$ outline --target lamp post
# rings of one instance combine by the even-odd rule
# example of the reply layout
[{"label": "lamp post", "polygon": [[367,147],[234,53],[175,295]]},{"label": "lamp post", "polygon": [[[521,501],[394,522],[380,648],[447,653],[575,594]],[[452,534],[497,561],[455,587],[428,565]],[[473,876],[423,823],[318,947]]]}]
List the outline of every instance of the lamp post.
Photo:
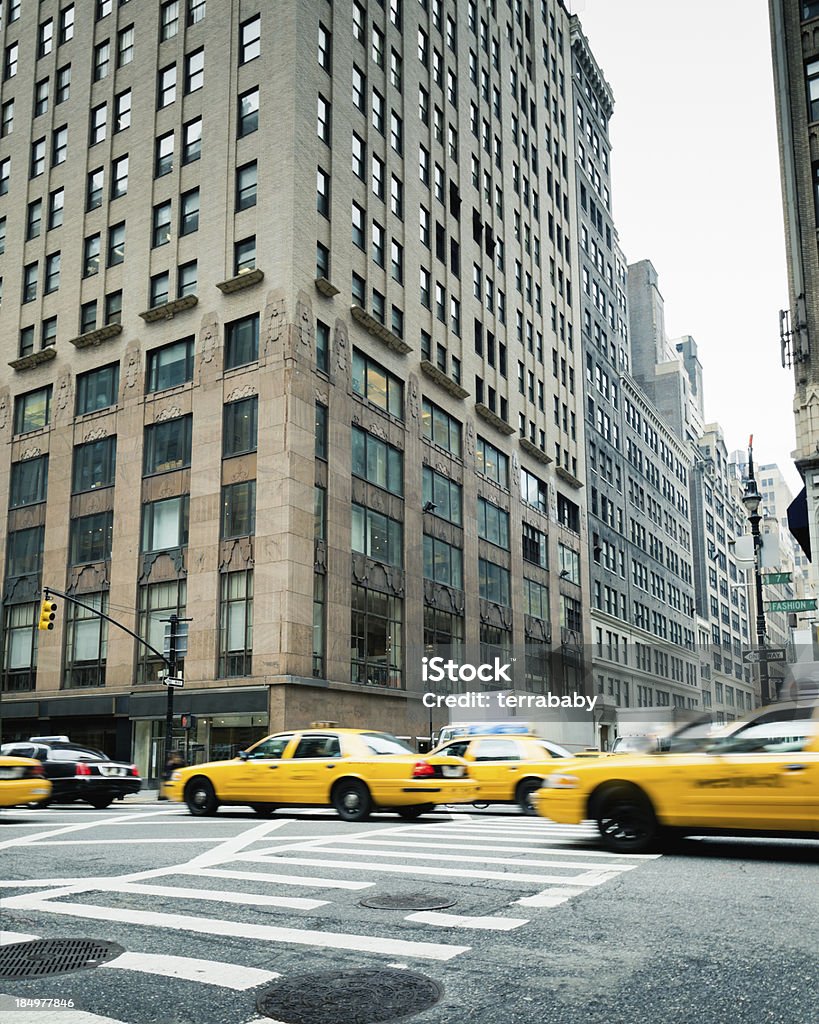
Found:
[{"label": "lamp post", "polygon": [[770,701],[768,665],[766,658],[766,626],[762,582],[760,568],[762,541],[760,529],[761,516],[759,510],[762,498],[757,485],[754,472],[752,444],[752,436],[748,448],[748,474],[745,484],[745,490],[742,501],[748,515],[754,546],[754,564],[756,603],[756,625],[757,643],[760,656],[760,690],[763,703]]}]

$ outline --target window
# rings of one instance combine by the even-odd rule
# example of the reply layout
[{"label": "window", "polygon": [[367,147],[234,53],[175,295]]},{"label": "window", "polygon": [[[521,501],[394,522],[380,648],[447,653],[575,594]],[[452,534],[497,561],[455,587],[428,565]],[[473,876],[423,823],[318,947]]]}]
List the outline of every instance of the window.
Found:
[{"label": "window", "polygon": [[18,353],[21,358],[32,354],[34,350],[35,332],[34,326],[28,326],[23,328],[20,332],[19,338]]},{"label": "window", "polygon": [[100,264],[101,238],[100,233],[96,233],[84,239],[83,262],[83,277],[93,276],[99,272]]},{"label": "window", "polygon": [[442,540],[423,534],[423,571],[424,577],[453,588],[463,589],[463,553],[461,549],[449,544]]},{"label": "window", "polygon": [[234,321],[226,325],[225,363],[225,370],[246,364],[258,359],[259,324],[259,314],[257,313]]},{"label": "window", "polygon": [[6,545],[7,551],[7,563],[6,574],[7,578],[39,574],[42,566],[43,538],[44,530],[42,526],[28,528],[8,532]]},{"label": "window", "polygon": [[331,105],[326,98],[319,94],[317,101],[317,135],[323,142],[329,145],[331,141]]},{"label": "window", "polygon": [[60,45],[72,40],[74,33],[75,11],[73,3],[60,11],[60,22],[59,41]]},{"label": "window", "polygon": [[184,166],[200,159],[201,155],[202,119],[198,118],[186,123],[183,127],[183,139],[182,162]]},{"label": "window", "polygon": [[48,469],[48,455],[43,455],[18,462],[12,463],[9,497],[9,508],[15,508],[42,502],[46,500]]},{"label": "window", "polygon": [[179,26],[179,0],[167,0],[161,5],[160,20],[160,41],[164,41],[177,35]]},{"label": "window", "polygon": [[252,671],[253,595],[253,570],[221,573],[220,601],[219,662],[217,675],[221,678],[249,676]]},{"label": "window", "polygon": [[[27,211],[27,224],[26,239],[30,240],[39,236],[41,232],[42,206],[42,200],[38,199],[29,203]],[[3,252],[5,249],[5,218],[3,218]]]},{"label": "window", "polygon": [[509,570],[488,560],[480,558],[479,563],[479,594],[482,599],[502,605],[509,606],[511,602],[510,597],[510,577]]},{"label": "window", "polygon": [[38,284],[38,264],[35,262],[25,266],[23,272],[23,288],[22,301],[25,303],[33,301],[37,298]]},{"label": "window", "polygon": [[80,333],[83,334],[91,331],[96,328],[97,311],[97,300],[91,300],[82,304],[80,308]]},{"label": "window", "polygon": [[8,157],[0,161],[0,195],[4,195],[8,193],[11,168],[11,158]]},{"label": "window", "polygon": [[238,137],[242,138],[256,131],[259,126],[259,88],[256,87],[240,95],[238,101]]},{"label": "window", "polygon": [[14,111],[14,100],[12,99],[2,104],[2,120],[0,124],[0,137],[5,137],[10,134],[13,129]]},{"label": "window", "polygon": [[402,600],[358,585],[353,585],[351,597],[351,682],[371,685],[400,687],[402,683],[403,646],[402,641]]},{"label": "window", "polygon": [[255,518],[256,480],[250,480],[223,486],[222,497],[221,537],[225,539],[237,537],[251,536],[255,534]]},{"label": "window", "polygon": [[64,194],[64,189],[60,188],[49,194],[49,214],[48,229],[51,230],[61,226],[63,222]]},{"label": "window", "polygon": [[403,528],[400,522],[373,510],[354,503],[351,508],[352,531],[351,542],[352,550],[363,554],[376,561],[400,567],[403,563]]},{"label": "window", "polygon": [[69,565],[79,565],[103,561],[111,558],[113,527],[113,512],[108,511],[82,516],[71,521],[69,556]]},{"label": "window", "polygon": [[460,484],[439,473],[428,466],[423,466],[422,498],[425,506],[430,504],[435,506],[431,511],[434,515],[459,526],[463,524],[462,507],[462,488]]},{"label": "window", "polygon": [[116,437],[110,436],[99,440],[76,446],[73,454],[72,493],[81,493],[115,485],[116,453]]},{"label": "window", "polygon": [[61,252],[57,252],[46,256],[45,267],[45,279],[44,294],[49,294],[59,290],[60,278]]},{"label": "window", "polygon": [[71,65],[69,64],[58,69],[56,77],[56,102],[58,105],[68,100],[70,94],[71,74]]},{"label": "window", "polygon": [[422,404],[422,433],[425,438],[459,458],[462,453],[462,430],[461,423],[449,415],[441,408],[424,398]]},{"label": "window", "polygon": [[256,205],[257,197],[257,162],[254,161],[236,169],[236,210],[240,211]]},{"label": "window", "polygon": [[331,58],[331,49],[332,33],[320,22],[318,33],[318,52],[317,57],[319,65],[322,69],[330,73],[332,69]]},{"label": "window", "polygon": [[98,168],[88,173],[86,191],[86,211],[88,212],[101,206],[103,201],[104,172],[103,168]]},{"label": "window", "polygon": [[154,308],[166,304],[169,300],[170,276],[168,270],[151,276],[150,280],[149,297],[150,308]]},{"label": "window", "polygon": [[354,64],[352,74],[352,96],[355,107],[362,112],[366,112],[366,75]]},{"label": "window", "polygon": [[357,426],[352,427],[352,474],[366,480],[373,484],[399,496],[403,494],[403,453],[392,446]]},{"label": "window", "polygon": [[376,406],[403,420],[403,383],[377,363],[355,348],[353,354],[352,382],[354,393],[366,399]]},{"label": "window", "polygon": [[148,503],[143,506],[142,537],[141,551],[146,552],[161,551],[186,546],[188,542],[188,496],[184,495]]},{"label": "window", "polygon": [[117,324],[121,323],[122,303],[122,291],[119,290],[109,293],[105,297],[105,313],[104,324]]},{"label": "window", "polygon": [[507,512],[483,498],[478,497],[478,537],[507,550],[509,549],[509,516]]},{"label": "window", "polygon": [[200,22],[204,19],[206,10],[206,0],[187,0],[188,7],[187,14],[187,22],[189,26]]},{"label": "window", "polygon": [[558,522],[565,527],[576,533],[580,533],[580,511],[579,506],[558,492],[557,499],[557,504]]},{"label": "window", "polygon": [[126,228],[125,221],[109,227],[108,241],[107,265],[109,267],[123,263],[125,256],[125,240]]},{"label": "window", "polygon": [[[155,649],[162,650],[166,621],[171,613],[185,617],[186,585],[185,580],[173,581],[143,586],[139,587],[139,604],[138,631],[140,636],[145,637]],[[137,683],[153,682],[159,670],[165,667],[164,663],[140,644],[137,649]],[[178,666],[181,674],[184,670],[184,660]]]},{"label": "window", "polygon": [[234,246],[234,275],[236,275],[253,270],[256,266],[256,235],[237,241]]},{"label": "window", "polygon": [[57,325],[57,315],[42,320],[41,329],[41,348],[45,349],[56,345]]},{"label": "window", "polygon": [[224,405],[223,417],[223,449],[222,453],[225,458],[250,452],[257,450],[258,411],[258,396],[254,396]]},{"label": "window", "polygon": [[53,48],[54,26],[53,20],[50,19],[39,25],[37,55],[39,59],[51,53]]},{"label": "window", "polygon": [[157,91],[158,93],[157,104],[158,109],[162,109],[175,101],[176,97],[176,65],[172,64],[158,72],[158,84]]},{"label": "window", "polygon": [[198,275],[198,262],[193,260],[179,266],[177,277],[177,297],[181,298],[188,295],[194,295],[197,293]]},{"label": "window", "polygon": [[[104,687],[107,660],[108,640],[108,623],[92,611],[77,605],[69,604],[66,609],[65,661],[62,688]],[[107,592],[84,595],[84,602],[107,615],[109,596]]]},{"label": "window", "polygon": [[143,477],[190,467],[191,453],[192,415],[188,415],[176,419],[163,421],[146,426],[144,434],[143,459]]},{"label": "window", "polygon": [[96,20],[98,21],[111,14],[113,5],[113,0],[96,0]]},{"label": "window", "polygon": [[372,125],[374,129],[383,135],[385,123],[384,120],[384,98],[378,90],[372,89]]},{"label": "window", "polygon": [[193,361],[194,339],[191,337],[180,340],[150,351],[147,358],[147,392],[155,392],[179,385],[192,380],[193,374]]},{"label": "window", "polygon": [[68,126],[63,126],[54,130],[52,134],[52,166],[56,166],[64,163],[67,158]]},{"label": "window", "polygon": [[578,552],[559,542],[558,546],[560,577],[567,580],[573,584],[580,585],[580,557]]},{"label": "window", "polygon": [[524,610],[527,615],[545,621],[549,621],[549,590],[545,584],[524,578],[523,582],[524,602]]},{"label": "window", "polygon": [[364,181],[366,160],[366,145],[363,139],[357,133],[353,132],[352,137],[352,169],[354,174]]},{"label": "window", "polygon": [[365,211],[357,202],[352,202],[352,240],[355,245],[364,251],[365,248]]},{"label": "window", "polygon": [[152,243],[152,247],[158,247],[168,243],[171,236],[171,202],[168,201],[153,207]]},{"label": "window", "polygon": [[33,178],[43,174],[45,167],[46,145],[45,138],[34,141],[31,145],[30,168],[30,177]]},{"label": "window", "polygon": [[107,103],[102,103],[91,110],[89,137],[89,145],[94,145],[102,141],[106,138],[107,121]]},{"label": "window", "polygon": [[34,117],[39,116],[47,112],[48,108],[49,94],[49,79],[45,78],[36,84],[35,89]]},{"label": "window", "polygon": [[809,120],[812,122],[819,120],[819,61],[814,60],[806,64],[805,68],[808,98]]},{"label": "window", "polygon": [[111,198],[116,199],[126,194],[128,189],[128,177],[129,159],[127,154],[113,161],[112,167]]},{"label": "window", "polygon": [[318,401],[315,405],[315,425],[314,429],[315,451],[315,457],[327,462],[328,456],[328,407]]},{"label": "window", "polygon": [[4,72],[4,80],[7,80],[17,75],[17,70],[19,51],[19,46],[16,42],[7,46],[5,51]]},{"label": "window", "polygon": [[179,229],[180,237],[197,231],[199,226],[199,214],[200,198],[199,187],[182,194],[180,198],[180,224]]},{"label": "window", "polygon": [[330,214],[330,177],[320,166],[317,170],[317,211],[324,216],[329,218]]},{"label": "window", "polygon": [[508,488],[509,475],[508,470],[508,457],[479,435],[476,445],[476,468],[478,472],[497,483],[502,487]]},{"label": "window", "polygon": [[185,94],[189,94],[202,88],[204,83],[204,48],[201,48],[185,57]]},{"label": "window", "polygon": [[239,65],[245,64],[259,56],[260,52],[261,17],[258,15],[240,25]]},{"label": "window", "polygon": [[544,569],[548,568],[548,547],[546,535],[528,523],[522,522],[522,555],[523,559]]},{"label": "window", "polygon": [[521,469],[521,500],[545,513],[548,509],[548,489],[547,484],[525,469]]},{"label": "window", "polygon": [[130,88],[118,94],[115,98],[114,109],[114,125],[113,129],[115,134],[120,132],[130,127],[131,121],[131,105],[132,101]]},{"label": "window", "polygon": [[120,30],[117,37],[118,49],[117,67],[122,67],[132,62],[134,53],[134,26],[130,25]]},{"label": "window", "polygon": [[330,341],[330,330],[329,325],[320,321],[316,321],[316,362],[317,368],[327,373],[329,369]]}]

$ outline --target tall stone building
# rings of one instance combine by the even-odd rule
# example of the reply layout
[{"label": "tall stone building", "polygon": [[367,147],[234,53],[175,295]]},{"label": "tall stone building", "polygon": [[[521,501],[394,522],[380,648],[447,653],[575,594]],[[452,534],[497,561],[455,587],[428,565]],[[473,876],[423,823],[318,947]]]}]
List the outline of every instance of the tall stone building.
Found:
[{"label": "tall stone building", "polygon": [[162,651],[164,620],[174,613],[191,620],[176,707],[199,716],[189,750],[197,758],[231,754],[265,732],[326,720],[425,735],[432,717],[421,704],[420,655],[442,649],[470,662],[518,657],[516,685],[534,690],[580,687],[588,605],[582,365],[569,15],[555,0],[529,7],[445,1],[329,4],[304,0],[170,0],[162,2],[4,3],[0,182],[3,372],[0,382],[0,468],[9,510],[3,554],[3,735],[61,731],[136,761],[154,775],[166,708],[160,658],[77,605],[60,601],[55,631],[36,631],[41,587],[52,586],[123,623]]},{"label": "tall stone building", "polygon": [[816,568],[819,551],[819,270],[817,169],[819,165],[819,4],[810,0],[769,0],[774,80],[785,227],[786,254],[789,286],[789,310],[780,313],[782,365],[794,369],[794,411],[796,435],[795,463],[805,483],[805,491],[798,496],[791,515],[791,526],[811,560],[810,581],[814,588],[819,578]]},{"label": "tall stone building", "polygon": [[[699,705],[698,673],[688,511],[689,446],[673,434],[632,374],[626,263],[620,250],[612,214],[609,123],[613,108],[612,94],[575,17],[572,24],[580,258],[580,293],[586,400],[586,436],[591,593],[592,671],[599,702],[598,741],[603,748],[615,735],[618,709],[672,706],[690,708]],[[555,405],[555,421],[561,412]]]}]

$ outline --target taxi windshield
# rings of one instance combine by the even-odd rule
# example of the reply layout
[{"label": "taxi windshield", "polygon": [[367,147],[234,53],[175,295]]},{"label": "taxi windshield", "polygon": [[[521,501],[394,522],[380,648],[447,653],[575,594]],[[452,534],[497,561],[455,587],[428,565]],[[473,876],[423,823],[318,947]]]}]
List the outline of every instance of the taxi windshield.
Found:
[{"label": "taxi windshield", "polygon": [[361,739],[367,746],[372,753],[380,755],[415,753],[408,745],[391,735],[386,733],[369,732],[361,734]]}]

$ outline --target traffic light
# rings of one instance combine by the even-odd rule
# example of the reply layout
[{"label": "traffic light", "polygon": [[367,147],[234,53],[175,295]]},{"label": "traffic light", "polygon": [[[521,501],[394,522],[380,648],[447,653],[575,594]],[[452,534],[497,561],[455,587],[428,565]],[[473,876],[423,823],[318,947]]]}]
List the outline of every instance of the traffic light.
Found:
[{"label": "traffic light", "polygon": [[54,628],[54,621],[56,617],[57,606],[56,602],[49,600],[43,600],[41,607],[41,612],[38,626],[39,630],[50,630]]},{"label": "traffic light", "polygon": [[180,725],[183,730],[192,730],[196,728],[197,721],[195,716],[189,713],[184,713],[180,715]]}]

